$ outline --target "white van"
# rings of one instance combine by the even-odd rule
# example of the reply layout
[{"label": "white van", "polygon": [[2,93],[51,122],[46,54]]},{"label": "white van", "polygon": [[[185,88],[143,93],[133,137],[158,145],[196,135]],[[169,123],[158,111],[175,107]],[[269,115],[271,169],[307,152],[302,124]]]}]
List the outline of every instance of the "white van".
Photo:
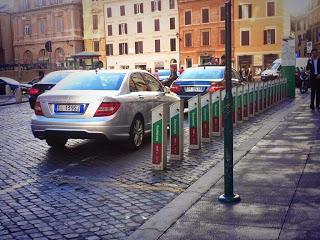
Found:
[{"label": "white van", "polygon": [[279,77],[281,69],[281,59],[276,59],[272,64],[270,68],[265,70],[261,73],[261,81],[264,81],[273,80]]}]

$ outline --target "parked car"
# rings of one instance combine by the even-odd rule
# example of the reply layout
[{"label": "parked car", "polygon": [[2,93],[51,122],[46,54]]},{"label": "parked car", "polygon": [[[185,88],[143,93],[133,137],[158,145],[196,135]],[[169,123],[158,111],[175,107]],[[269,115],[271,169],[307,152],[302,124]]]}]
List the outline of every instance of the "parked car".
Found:
[{"label": "parked car", "polygon": [[[225,82],[224,78],[225,72],[225,66],[199,66],[201,67],[188,68],[183,72],[177,80],[173,82],[171,86],[170,91],[176,93],[182,99],[187,100],[196,95],[199,94],[203,95],[208,92],[214,92],[225,89]],[[239,74],[236,70],[232,69],[232,81],[234,86],[241,84],[242,80]]]},{"label": "parked car", "polygon": [[48,74],[44,76],[40,82],[36,83],[30,88],[29,93],[29,99],[30,107],[33,109],[38,96],[46,91],[50,90],[50,89],[63,79],[72,73],[79,71],[80,70],[64,70],[62,71],[55,71]]},{"label": "parked car", "polygon": [[140,70],[105,70],[93,71],[89,70],[84,72],[71,74],[61,81],[49,91],[39,96],[35,105],[35,113],[32,118],[31,123],[32,132],[36,138],[45,139],[48,144],[53,147],[60,147],[64,146],[69,138],[78,138],[82,139],[99,138],[105,138],[111,141],[116,140],[128,140],[131,147],[135,149],[139,149],[143,143],[145,133],[151,132],[151,109],[163,103],[172,103],[180,99],[177,95],[169,92],[169,89],[164,87],[155,77],[146,71]]},{"label": "parked car", "polygon": [[273,80],[279,77],[280,75],[281,67],[282,69],[281,63],[281,59],[278,59],[274,61],[269,69],[264,70],[261,74],[261,81],[266,81]]},{"label": "parked car", "polygon": [[158,69],[157,75],[159,76],[159,80],[162,81],[167,80],[169,78],[171,71],[168,69],[160,69],[159,71]]},{"label": "parked car", "polygon": [[23,94],[27,93],[31,86],[30,84],[26,84],[20,83],[17,81],[11,78],[5,77],[0,77],[0,94],[3,95],[5,94],[5,86],[8,85],[13,93],[19,86]]}]

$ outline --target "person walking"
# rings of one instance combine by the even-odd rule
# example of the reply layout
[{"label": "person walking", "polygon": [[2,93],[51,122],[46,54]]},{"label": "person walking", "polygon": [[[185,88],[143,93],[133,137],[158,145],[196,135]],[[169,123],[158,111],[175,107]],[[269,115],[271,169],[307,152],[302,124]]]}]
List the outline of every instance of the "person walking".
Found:
[{"label": "person walking", "polygon": [[314,101],[316,101],[316,108],[319,109],[320,105],[320,60],[318,56],[318,50],[316,49],[312,49],[311,53],[311,57],[308,61],[307,63],[306,70],[309,71],[310,80],[311,86],[311,96],[310,109],[313,110],[315,109]]}]

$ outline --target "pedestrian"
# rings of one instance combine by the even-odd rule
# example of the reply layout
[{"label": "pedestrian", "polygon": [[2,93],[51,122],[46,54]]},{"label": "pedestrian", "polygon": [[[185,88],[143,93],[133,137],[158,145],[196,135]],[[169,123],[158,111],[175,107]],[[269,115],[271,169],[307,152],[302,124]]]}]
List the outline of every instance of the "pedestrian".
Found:
[{"label": "pedestrian", "polygon": [[306,69],[309,73],[310,78],[311,90],[311,96],[310,109],[313,111],[315,108],[314,102],[316,99],[316,108],[319,109],[320,105],[320,60],[318,56],[318,50],[316,49],[312,49],[311,53],[311,57],[308,61],[307,64]]},{"label": "pedestrian", "polygon": [[41,69],[38,73],[38,77],[39,81],[44,77],[44,73]]},{"label": "pedestrian", "polygon": [[184,67],[182,65],[179,71],[180,76],[184,71]]},{"label": "pedestrian", "polygon": [[169,78],[166,80],[165,80],[162,82],[164,86],[170,87],[173,82],[178,78],[177,71],[177,69],[176,68],[172,68],[171,71]]}]

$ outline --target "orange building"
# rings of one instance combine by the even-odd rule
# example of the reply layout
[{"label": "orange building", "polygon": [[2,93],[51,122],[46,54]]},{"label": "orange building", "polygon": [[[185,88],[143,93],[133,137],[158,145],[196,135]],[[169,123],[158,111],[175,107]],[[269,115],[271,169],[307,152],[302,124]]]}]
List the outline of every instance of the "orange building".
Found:
[{"label": "orange building", "polygon": [[274,60],[281,57],[282,45],[282,38],[290,35],[290,17],[284,8],[283,0],[233,0],[234,24],[234,35],[235,67],[237,70],[242,69],[250,69],[253,76],[259,75],[265,68],[269,67]]},{"label": "orange building", "polygon": [[[62,67],[66,65],[66,59],[72,55],[83,50],[83,37],[82,14],[82,4],[81,0],[53,0],[49,1],[41,0],[16,0],[12,17],[13,44],[15,59],[15,63],[34,64],[48,64],[49,60],[58,67]],[[50,55],[45,49],[45,44],[49,39],[52,43],[52,52]]]},{"label": "orange building", "polygon": [[179,24],[180,28],[179,31],[180,53],[180,65],[187,67],[195,66],[209,62],[216,62],[221,61],[221,57],[225,54],[224,43],[225,45],[225,25],[224,20],[225,16],[224,11],[224,6],[225,0],[178,0],[179,18]]}]

